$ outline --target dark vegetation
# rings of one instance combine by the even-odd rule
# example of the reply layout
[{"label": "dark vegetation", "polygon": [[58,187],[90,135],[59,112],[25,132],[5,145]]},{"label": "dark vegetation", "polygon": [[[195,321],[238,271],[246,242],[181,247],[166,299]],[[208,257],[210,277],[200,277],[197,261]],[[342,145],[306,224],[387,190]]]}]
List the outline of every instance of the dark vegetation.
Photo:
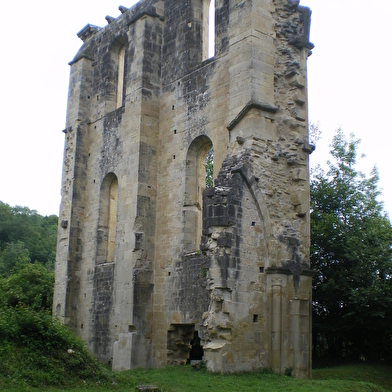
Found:
[{"label": "dark vegetation", "polygon": [[14,307],[19,305],[28,306],[35,310],[50,310],[52,306],[54,279],[54,268],[57,234],[57,226],[58,218],[54,215],[44,217],[25,207],[11,207],[7,204],[0,202],[0,307],[9,306]]},{"label": "dark vegetation", "polygon": [[15,307],[1,308],[0,313],[0,391],[2,384],[20,387],[26,385],[35,386],[76,384],[83,380],[92,380],[96,381],[108,379],[109,372],[88,353],[84,343],[79,339],[67,328],[60,325],[58,321],[53,319],[50,312],[38,311],[19,305]]},{"label": "dark vegetation", "polygon": [[44,216],[39,215],[36,211],[25,207],[16,206],[12,207],[7,204],[0,202],[0,273],[3,277],[8,276],[17,262],[36,262],[44,266],[50,271],[54,271],[54,266],[56,247],[58,218],[56,215]]},{"label": "dark vegetation", "polygon": [[356,168],[359,140],[355,140],[353,134],[348,141],[339,129],[332,140],[331,151],[332,160],[328,162],[329,169],[325,173],[319,166],[311,175],[311,265],[318,273],[313,280],[313,334],[314,360],[338,360],[342,358],[356,360],[392,360],[392,225],[377,197],[381,194],[378,188],[379,178],[375,167],[368,178]]},{"label": "dark vegetation", "polygon": [[[260,390],[287,391],[377,391],[392,390],[391,368],[388,364],[392,357],[392,229],[390,221],[379,201],[378,176],[375,168],[368,178],[355,168],[359,142],[352,136],[348,142],[343,133],[338,130],[331,147],[332,162],[328,162],[329,171],[325,172],[319,167],[311,175],[311,263],[317,274],[314,280],[313,297],[313,313],[314,362],[335,367],[314,370],[312,381],[295,379],[288,376],[278,376],[268,371],[237,375],[214,375],[206,373],[205,368],[197,372],[190,367],[138,370],[114,374],[90,355],[83,342],[74,336],[69,329],[53,319],[51,313],[54,279],[54,264],[58,217],[54,216],[44,217],[24,207],[12,207],[0,201],[0,390],[20,391],[25,390],[59,390],[51,387],[72,389],[133,390],[137,385],[154,383],[163,391],[256,391]],[[212,186],[213,153],[211,149],[206,160],[206,186]],[[357,365],[336,365],[355,361]]]},{"label": "dark vegetation", "polygon": [[44,217],[25,207],[12,207],[0,201],[0,390],[4,383],[10,386],[15,385],[18,389],[25,385],[39,386],[46,385],[59,385],[84,379],[91,380],[105,379],[107,372],[87,351],[83,342],[74,336],[68,328],[60,325],[58,321],[53,319],[51,314],[54,280],[54,266],[56,246],[58,218],[54,215]]}]

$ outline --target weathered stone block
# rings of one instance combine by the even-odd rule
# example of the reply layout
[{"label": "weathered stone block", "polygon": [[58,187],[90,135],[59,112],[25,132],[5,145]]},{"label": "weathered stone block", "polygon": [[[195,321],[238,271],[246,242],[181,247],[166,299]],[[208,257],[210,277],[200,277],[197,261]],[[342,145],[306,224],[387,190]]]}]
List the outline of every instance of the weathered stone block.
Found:
[{"label": "weathered stone block", "polygon": [[300,75],[297,74],[293,76],[289,79],[289,83],[292,87],[293,86],[301,88],[305,87],[306,83],[306,81],[304,77]]},{"label": "weathered stone block", "polygon": [[140,385],[136,387],[136,391],[141,392],[159,392],[159,388],[157,386],[153,385]]}]

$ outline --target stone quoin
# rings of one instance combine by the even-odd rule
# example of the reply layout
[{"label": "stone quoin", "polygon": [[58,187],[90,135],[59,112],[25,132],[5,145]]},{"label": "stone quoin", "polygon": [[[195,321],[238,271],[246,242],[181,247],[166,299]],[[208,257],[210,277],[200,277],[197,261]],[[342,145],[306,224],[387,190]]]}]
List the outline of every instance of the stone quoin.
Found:
[{"label": "stone quoin", "polygon": [[[310,234],[309,203],[309,154],[315,149],[308,141],[306,61],[313,47],[309,40],[311,10],[292,0],[142,0],[131,8],[120,6],[121,15],[116,18],[106,15],[106,27],[87,25],[78,34],[84,44],[71,62],[58,238],[53,309],[61,321],[83,338],[98,360],[111,363],[114,370],[182,364],[204,358],[208,371],[223,373],[248,371],[270,368],[282,374],[289,368],[296,377],[311,377],[311,329],[312,275],[309,259]],[[213,147],[214,186],[206,189],[206,156]],[[209,29],[209,1],[214,9],[215,31]],[[208,49],[211,38],[215,43],[215,54],[209,58]]]}]

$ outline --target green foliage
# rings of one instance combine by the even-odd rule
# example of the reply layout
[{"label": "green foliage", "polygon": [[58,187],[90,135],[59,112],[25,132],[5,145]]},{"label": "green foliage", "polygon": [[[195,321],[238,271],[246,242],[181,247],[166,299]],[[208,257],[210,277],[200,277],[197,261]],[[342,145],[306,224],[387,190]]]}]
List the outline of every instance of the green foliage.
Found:
[{"label": "green foliage", "polygon": [[286,376],[291,377],[292,375],[293,369],[291,368],[286,368],[284,374]]},{"label": "green foliage", "polygon": [[28,264],[31,262],[28,249],[26,249],[24,243],[20,241],[13,242],[7,243],[6,242],[4,250],[0,254],[0,275],[5,276],[9,276],[12,270],[16,265],[23,266]]},{"label": "green foliage", "polygon": [[54,266],[58,218],[54,216],[44,217],[24,207],[12,207],[0,201],[0,390],[4,382],[20,390],[24,384],[29,386],[56,385],[84,380],[107,380],[108,376],[101,365],[88,353],[83,342],[75,337],[70,330],[51,318],[50,311],[52,306],[54,279]]},{"label": "green foliage", "polygon": [[47,310],[51,310],[53,298],[54,274],[38,263],[32,264],[17,263],[12,273],[8,278],[0,280],[1,284],[2,293],[0,296],[0,305],[14,306],[19,305],[26,305],[35,310],[45,309]]},{"label": "green foliage", "polygon": [[15,308],[1,308],[0,313],[0,380],[7,380],[8,384],[40,386],[45,385],[56,385],[84,380],[108,380],[108,375],[104,368],[88,352],[83,342],[74,336],[68,328],[63,326],[48,313],[35,311],[25,307],[19,306]]},{"label": "green foliage", "polygon": [[211,149],[208,151],[206,159],[206,188],[210,188],[213,187],[213,157],[214,151],[212,146]]},{"label": "green foliage", "polygon": [[26,305],[36,310],[45,309],[50,310],[53,296],[54,276],[54,264],[56,247],[57,225],[58,219],[55,215],[44,217],[25,207],[12,207],[0,201],[0,306],[7,306]]},{"label": "green foliage", "polygon": [[313,145],[316,145],[317,143],[321,138],[321,128],[319,122],[316,123],[310,122],[309,127],[309,143]]},{"label": "green foliage", "polygon": [[[43,354],[51,349],[38,344],[36,353],[20,347],[12,346],[13,342],[5,343],[0,337],[0,361],[5,360],[5,365],[0,368],[0,388],[9,391],[33,390],[40,391],[57,391],[59,387],[52,388],[47,385],[60,385],[68,391],[78,390],[82,389],[86,391],[133,391],[139,385],[157,385],[160,391],[173,392],[201,392],[206,391],[228,392],[247,391],[251,392],[264,391],[278,391],[323,392],[330,391],[363,392],[367,391],[380,392],[392,390],[391,367],[386,365],[376,365],[368,364],[352,365],[323,369],[317,369],[313,371],[313,380],[299,380],[293,377],[285,377],[279,376],[268,370],[256,372],[224,375],[208,373],[205,368],[196,371],[189,366],[180,366],[155,369],[138,369],[112,374],[94,361],[87,353],[83,353],[83,343],[80,349],[76,344],[72,343],[75,338],[71,337],[66,344],[55,348],[49,362]],[[61,335],[70,333],[65,327],[59,327],[64,328],[60,334],[55,336],[58,340],[62,341]],[[73,353],[69,355],[67,347],[73,347]],[[38,388],[31,389],[28,385],[33,385]],[[39,363],[41,367],[33,366]],[[16,365],[19,361],[21,368]]]},{"label": "green foliage", "polygon": [[[54,269],[54,264],[56,247],[58,218],[54,215],[48,216],[40,216],[36,211],[23,207],[18,206],[12,207],[0,201],[0,274],[7,277],[16,261],[11,260],[10,252],[15,251],[18,247],[21,248],[21,243],[25,244],[21,250],[23,257],[27,257],[25,251],[29,251],[27,256],[33,261],[37,261],[49,269]],[[15,247],[13,250],[8,247]]]},{"label": "green foliage", "polygon": [[359,141],[352,136],[348,142],[342,131],[338,130],[333,139],[331,154],[334,160],[328,162],[329,169],[326,174],[319,166],[314,173],[311,182],[311,267],[319,272],[314,280],[313,295],[314,314],[313,319],[313,331],[315,354],[321,356],[339,357],[343,356],[362,357],[375,359],[391,357],[390,348],[392,344],[392,320],[390,311],[392,304],[392,226],[387,216],[383,213],[382,204],[376,200],[379,195],[377,170],[374,168],[369,178],[355,169]]}]

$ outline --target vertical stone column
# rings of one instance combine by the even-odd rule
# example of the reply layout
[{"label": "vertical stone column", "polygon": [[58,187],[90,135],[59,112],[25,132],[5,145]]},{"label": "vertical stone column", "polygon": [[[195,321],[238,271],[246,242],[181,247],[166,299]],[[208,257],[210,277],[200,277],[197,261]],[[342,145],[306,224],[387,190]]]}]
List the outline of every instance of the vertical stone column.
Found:
[{"label": "vertical stone column", "polygon": [[306,378],[310,377],[311,367],[311,317],[309,316],[311,313],[311,307],[308,299],[295,298],[290,300],[290,351],[289,355],[292,368],[296,377]]},{"label": "vertical stone column", "polygon": [[296,298],[290,301],[290,307],[291,329],[290,333],[291,347],[293,353],[294,361],[294,367],[298,362],[298,356],[301,355],[299,340],[301,331],[300,314],[300,309],[301,301]]},{"label": "vertical stone column", "polygon": [[278,277],[274,277],[271,279],[272,283],[272,300],[271,323],[271,354],[272,358],[271,365],[274,371],[281,374],[281,351],[282,319],[282,279]]}]

